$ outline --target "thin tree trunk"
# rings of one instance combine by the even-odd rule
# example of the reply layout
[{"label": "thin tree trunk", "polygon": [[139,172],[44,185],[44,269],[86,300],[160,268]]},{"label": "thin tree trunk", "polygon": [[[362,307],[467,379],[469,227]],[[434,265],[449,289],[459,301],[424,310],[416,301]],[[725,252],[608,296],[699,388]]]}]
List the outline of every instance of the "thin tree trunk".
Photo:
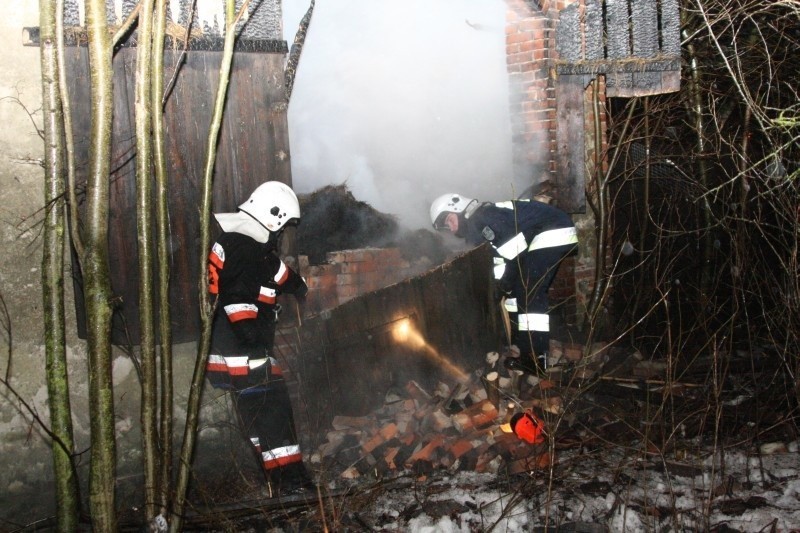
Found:
[{"label": "thin tree trunk", "polygon": [[43,300],[46,354],[46,373],[51,430],[59,439],[53,441],[52,450],[56,490],[58,531],[67,532],[75,531],[78,525],[80,502],[78,481],[72,460],[74,447],[66,352],[64,297],[64,255],[66,226],[65,222],[64,181],[65,166],[64,116],[59,87],[60,71],[58,65],[56,33],[59,29],[56,20],[57,3],[47,0],[40,0],[40,46],[42,77],[45,157],[45,201],[47,208],[44,222],[42,270]]},{"label": "thin tree trunk", "polygon": [[[607,296],[608,279],[606,269],[607,243],[608,198],[608,174],[604,174],[602,165],[599,157],[602,150],[602,141],[601,120],[599,102],[599,83],[596,77],[592,86],[592,114],[594,130],[594,148],[595,160],[593,166],[593,173],[595,177],[597,201],[595,206],[596,228],[595,259],[596,264],[595,271],[594,287],[590,301],[587,307],[587,313],[590,335],[594,334],[603,306],[603,302]],[[587,345],[591,344],[590,340]]]},{"label": "thin tree trunk", "polygon": [[[205,374],[205,367],[210,345],[213,307],[208,298],[206,252],[210,239],[210,222],[214,169],[216,158],[216,149],[219,136],[229,80],[236,34],[236,27],[239,17],[235,17],[235,0],[226,0],[226,32],[219,81],[214,110],[208,136],[207,155],[202,186],[203,190],[200,214],[200,250],[198,256],[200,260],[200,277],[198,281],[199,303],[199,310],[201,322],[201,336],[198,342],[197,355],[189,396],[178,477],[176,486],[173,518],[170,524],[170,532],[176,532],[182,529],[182,518],[196,438],[201,396]],[[249,2],[245,0],[240,10],[239,16],[246,11]]]},{"label": "thin tree trunk", "polygon": [[155,7],[151,77],[151,101],[153,141],[153,155],[155,176],[156,196],[158,279],[158,313],[159,317],[158,330],[160,334],[160,374],[161,378],[160,399],[160,462],[161,466],[158,485],[160,492],[158,501],[161,508],[166,509],[169,498],[172,468],[173,394],[171,313],[169,301],[170,273],[169,227],[167,171],[164,149],[164,131],[162,95],[164,91],[163,60],[167,5],[166,0],[157,0]]},{"label": "thin tree trunk", "polygon": [[[66,166],[67,190],[68,214],[71,243],[79,262],[83,260],[84,250],[81,236],[74,162],[74,145],[72,129],[71,108],[66,76],[59,76],[58,82],[63,113]],[[56,33],[57,47],[56,52],[59,72],[66,73],[64,50],[65,50],[63,17],[64,11],[64,0],[56,0]]]},{"label": "thin tree trunk", "polygon": [[112,48],[106,20],[105,0],[87,0],[85,5],[87,22],[90,75],[91,115],[89,166],[86,188],[86,216],[83,239],[85,248],[82,262],[87,325],[90,424],[91,432],[90,500],[93,529],[98,532],[116,532],[115,497],[116,444],[115,438],[113,390],[111,370],[111,343],[112,295],[109,272],[107,235],[108,231],[110,156],[113,110],[113,91]]},{"label": "thin tree trunk", "polygon": [[142,0],[139,6],[136,74],[135,87],[135,118],[137,157],[136,173],[137,195],[137,230],[138,252],[140,343],[142,378],[141,413],[145,500],[144,505],[145,517],[150,521],[157,513],[159,459],[157,423],[157,388],[155,346],[153,286],[153,247],[152,216],[153,206],[151,177],[152,159],[151,127],[152,123],[151,79],[153,0]]},{"label": "thin tree trunk", "polygon": [[[706,127],[704,117],[703,96],[701,86],[701,76],[695,51],[691,41],[687,39],[687,50],[690,58],[689,65],[690,77],[688,75],[689,87],[694,115],[694,132],[696,136],[697,164],[697,175],[704,191],[709,189],[709,181],[706,157],[705,131]],[[707,199],[703,196],[703,228],[705,228],[701,254],[702,260],[700,286],[700,296],[703,302],[701,307],[706,308],[705,301],[710,293],[710,285],[712,277],[711,266],[712,235],[710,231],[711,225],[711,207]],[[686,38],[686,29],[682,35]]]}]

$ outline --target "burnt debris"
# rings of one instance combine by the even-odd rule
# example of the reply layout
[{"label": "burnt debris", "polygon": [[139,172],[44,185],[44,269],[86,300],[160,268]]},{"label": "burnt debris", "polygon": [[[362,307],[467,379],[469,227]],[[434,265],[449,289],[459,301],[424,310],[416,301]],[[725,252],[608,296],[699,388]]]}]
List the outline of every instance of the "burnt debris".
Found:
[{"label": "burnt debris", "polygon": [[398,230],[398,223],[394,216],[379,212],[366,203],[356,199],[346,185],[324,186],[310,194],[299,197],[302,216],[302,222],[298,227],[295,244],[298,255],[307,255],[311,264],[324,264],[327,252],[370,247],[382,247],[395,238]]},{"label": "burnt debris", "polygon": [[298,195],[303,219],[296,232],[295,245],[297,254],[307,256],[311,265],[325,264],[328,252],[375,247],[398,247],[406,260],[417,260],[424,256],[434,265],[443,263],[449,254],[440,235],[424,229],[410,231],[402,230],[396,217],[376,210],[367,203],[356,199],[346,184],[325,186],[307,195]]}]

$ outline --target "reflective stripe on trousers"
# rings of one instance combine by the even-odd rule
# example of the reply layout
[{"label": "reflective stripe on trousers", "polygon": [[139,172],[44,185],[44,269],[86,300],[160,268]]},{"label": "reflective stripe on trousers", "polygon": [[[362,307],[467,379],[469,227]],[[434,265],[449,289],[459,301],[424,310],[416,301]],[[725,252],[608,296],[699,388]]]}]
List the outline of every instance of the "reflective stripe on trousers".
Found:
[{"label": "reflective stripe on trousers", "polygon": [[267,451],[262,451],[262,459],[264,468],[268,470],[285,466],[302,461],[299,445],[290,445],[272,449]]},{"label": "reflective stripe on trousers", "polygon": [[506,264],[505,260],[500,257],[494,257],[493,262],[493,272],[495,280],[501,280],[505,272]]},{"label": "reflective stripe on trousers", "polygon": [[506,298],[504,305],[506,311],[510,313],[516,313],[518,312],[518,308],[517,299],[515,298]]},{"label": "reflective stripe on trousers", "polygon": [[224,356],[213,354],[209,354],[207,361],[206,370],[214,372],[223,372],[233,376],[244,375],[248,375],[248,371],[261,367],[269,361],[271,365],[271,375],[281,375],[282,373],[277,364],[277,360],[271,357],[269,358],[251,359],[247,356]]},{"label": "reflective stripe on trousers", "polygon": [[267,470],[284,466],[302,461],[302,456],[299,445],[289,445],[275,448],[265,451],[261,449],[259,438],[253,436],[250,441],[262,458],[263,466]]}]

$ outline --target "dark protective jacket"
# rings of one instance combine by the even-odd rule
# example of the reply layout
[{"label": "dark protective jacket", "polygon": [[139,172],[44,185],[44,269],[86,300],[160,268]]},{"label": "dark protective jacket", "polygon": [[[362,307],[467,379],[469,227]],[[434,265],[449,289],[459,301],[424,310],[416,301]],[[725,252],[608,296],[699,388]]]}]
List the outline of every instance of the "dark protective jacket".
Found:
[{"label": "dark protective jacket", "polygon": [[507,263],[514,261],[522,254],[533,250],[566,245],[574,245],[577,241],[575,227],[569,215],[561,210],[547,204],[531,200],[513,200],[501,202],[482,204],[469,215],[460,217],[458,234],[471,244],[476,245],[489,241],[493,247],[495,258],[495,277],[501,287],[513,287],[519,274],[519,268],[508,268]]},{"label": "dark protective jacket", "polygon": [[207,368],[209,380],[215,386],[240,390],[248,385],[248,371],[258,367],[262,375],[266,369],[260,368],[273,349],[276,322],[277,298],[281,293],[289,293],[301,297],[307,293],[307,287],[302,277],[284,263],[277,255],[273,242],[260,243],[246,235],[231,232],[221,234],[213,246],[209,255],[208,270],[209,291],[218,298],[212,337],[212,343]]}]

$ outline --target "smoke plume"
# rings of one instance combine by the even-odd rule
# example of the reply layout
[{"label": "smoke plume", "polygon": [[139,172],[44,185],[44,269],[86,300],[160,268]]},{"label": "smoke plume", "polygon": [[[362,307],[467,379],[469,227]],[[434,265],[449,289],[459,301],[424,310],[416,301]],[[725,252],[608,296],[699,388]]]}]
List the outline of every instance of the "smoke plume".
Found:
[{"label": "smoke plume", "polygon": [[[500,0],[349,0],[345,2],[317,2],[298,67],[289,109],[289,125],[294,186],[298,193],[309,193],[323,186],[345,184],[357,200],[367,202],[376,209],[395,216],[401,225],[410,229],[430,227],[429,203],[440,194],[455,192],[485,200],[506,199],[519,194],[528,184],[513,184],[511,168],[511,138],[505,51],[505,3]],[[309,0],[287,0],[283,1],[284,38],[292,43],[300,19],[308,8]]]}]

